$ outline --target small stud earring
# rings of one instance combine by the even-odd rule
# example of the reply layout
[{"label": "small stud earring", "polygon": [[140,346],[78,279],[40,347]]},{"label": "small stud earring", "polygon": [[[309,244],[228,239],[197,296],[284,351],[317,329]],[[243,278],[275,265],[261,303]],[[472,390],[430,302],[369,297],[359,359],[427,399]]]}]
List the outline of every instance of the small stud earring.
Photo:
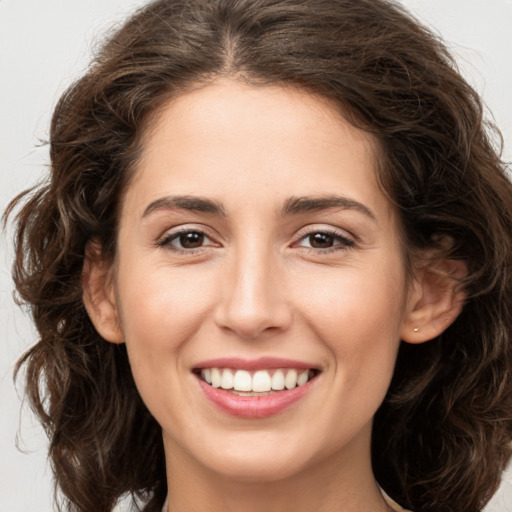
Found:
[{"label": "small stud earring", "polygon": [[417,333],[420,331],[420,328],[418,327],[414,327],[413,330],[416,334]]}]

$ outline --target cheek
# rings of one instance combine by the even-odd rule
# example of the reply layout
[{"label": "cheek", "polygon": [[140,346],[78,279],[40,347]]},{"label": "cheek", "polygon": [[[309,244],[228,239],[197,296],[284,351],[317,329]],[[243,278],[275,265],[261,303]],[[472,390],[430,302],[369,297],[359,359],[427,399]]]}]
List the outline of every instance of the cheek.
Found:
[{"label": "cheek", "polygon": [[[362,269],[358,268],[335,270],[329,280],[322,280],[323,286],[313,286],[314,281],[318,284],[321,280],[312,278],[306,288],[310,292],[302,294],[305,298],[304,315],[309,326],[328,348],[339,371],[336,378],[343,378],[346,386],[358,385],[367,386],[371,382],[387,387],[393,371],[397,351],[400,341],[400,330],[404,313],[405,297],[405,280],[399,264],[392,265],[381,262],[382,266]],[[382,269],[388,268],[387,272]]]},{"label": "cheek", "polygon": [[141,375],[153,375],[157,372],[166,373],[170,364],[179,369],[179,358],[182,353],[182,348],[199,330],[208,316],[209,305],[207,289],[209,285],[200,272],[186,272],[162,266],[151,271],[148,264],[142,273],[128,263],[120,269],[118,283],[118,296],[122,298],[118,302],[120,319],[134,376]]},{"label": "cheek", "polygon": [[133,377],[140,395],[148,408],[159,421],[166,417],[181,418],[180,411],[185,410],[192,400],[187,385],[190,378],[184,363],[194,349],[193,340],[209,316],[205,278],[196,272],[182,272],[162,266],[151,271],[148,264],[141,273],[135,266],[126,265],[120,268],[118,283],[119,308],[120,318]]},{"label": "cheek", "polygon": [[[306,282],[303,278],[300,292],[304,305],[304,309],[311,323],[320,328],[328,328],[334,338],[356,335],[363,342],[365,338],[364,333],[380,333],[379,338],[392,333],[398,335],[403,316],[405,303],[405,280],[398,265],[391,265],[381,261],[374,267],[333,269],[329,273],[325,272],[310,273]],[[365,341],[372,342],[371,338]]]}]

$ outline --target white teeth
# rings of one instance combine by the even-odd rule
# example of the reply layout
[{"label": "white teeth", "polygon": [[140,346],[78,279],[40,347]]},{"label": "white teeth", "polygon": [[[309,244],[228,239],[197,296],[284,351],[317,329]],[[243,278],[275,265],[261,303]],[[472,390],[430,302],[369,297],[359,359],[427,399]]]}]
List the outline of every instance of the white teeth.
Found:
[{"label": "white teeth", "polygon": [[295,370],[289,370],[285,378],[285,387],[289,390],[295,388],[297,384],[297,371]]},{"label": "white teeth", "polygon": [[221,385],[221,374],[218,368],[212,368],[211,371],[212,386],[215,388],[219,388]]},{"label": "white teeth", "polygon": [[250,371],[242,370],[233,370],[226,368],[206,368],[201,370],[201,376],[204,381],[216,388],[220,388],[237,392],[251,394],[266,393],[274,391],[290,390],[296,387],[306,384],[310,378],[310,370],[306,369],[302,370],[291,369],[263,370],[258,370],[251,375]]},{"label": "white teeth", "polygon": [[276,370],[272,377],[272,389],[275,390],[283,390],[285,386],[285,381],[284,374],[282,370]]},{"label": "white teeth", "polygon": [[297,380],[297,386],[301,386],[307,382],[308,380],[309,375],[309,371],[307,370],[305,370],[299,374]]},{"label": "white teeth", "polygon": [[271,390],[271,378],[269,373],[265,370],[260,370],[255,373],[253,377],[252,384],[252,390],[256,392],[266,392]]},{"label": "white teeth", "polygon": [[233,387],[233,380],[234,382],[233,373],[228,369],[224,369],[222,373],[221,384],[221,388],[226,389],[232,389]]},{"label": "white teeth", "polygon": [[245,391],[247,392],[252,391],[252,380],[251,376],[249,372],[244,370],[239,370],[235,372],[234,381],[234,389],[238,391]]}]

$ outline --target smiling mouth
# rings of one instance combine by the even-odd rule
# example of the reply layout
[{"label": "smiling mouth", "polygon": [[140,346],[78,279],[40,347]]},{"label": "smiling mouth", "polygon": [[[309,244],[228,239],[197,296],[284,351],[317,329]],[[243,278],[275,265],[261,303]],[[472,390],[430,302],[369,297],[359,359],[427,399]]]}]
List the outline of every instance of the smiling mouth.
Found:
[{"label": "smiling mouth", "polygon": [[294,389],[302,386],[317,376],[320,372],[316,369],[298,369],[290,368],[250,371],[240,369],[222,368],[213,367],[197,369],[194,372],[199,378],[214,388],[219,388],[240,396],[263,396]]}]

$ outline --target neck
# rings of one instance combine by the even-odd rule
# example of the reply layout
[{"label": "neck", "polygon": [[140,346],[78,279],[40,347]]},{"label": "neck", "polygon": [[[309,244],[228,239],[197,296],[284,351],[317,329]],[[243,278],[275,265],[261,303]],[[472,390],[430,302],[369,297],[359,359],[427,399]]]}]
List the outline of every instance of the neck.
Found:
[{"label": "neck", "polygon": [[364,456],[361,456],[361,446],[357,446],[358,457],[354,458],[350,453],[335,454],[319,463],[310,465],[304,469],[282,479],[267,479],[227,475],[211,470],[185,454],[179,452],[179,448],[166,446],[169,499],[168,512],[246,512],[312,512],[330,512],[334,511],[353,512],[386,512],[390,510],[383,499],[371,470],[369,441],[369,437],[364,447]]}]

